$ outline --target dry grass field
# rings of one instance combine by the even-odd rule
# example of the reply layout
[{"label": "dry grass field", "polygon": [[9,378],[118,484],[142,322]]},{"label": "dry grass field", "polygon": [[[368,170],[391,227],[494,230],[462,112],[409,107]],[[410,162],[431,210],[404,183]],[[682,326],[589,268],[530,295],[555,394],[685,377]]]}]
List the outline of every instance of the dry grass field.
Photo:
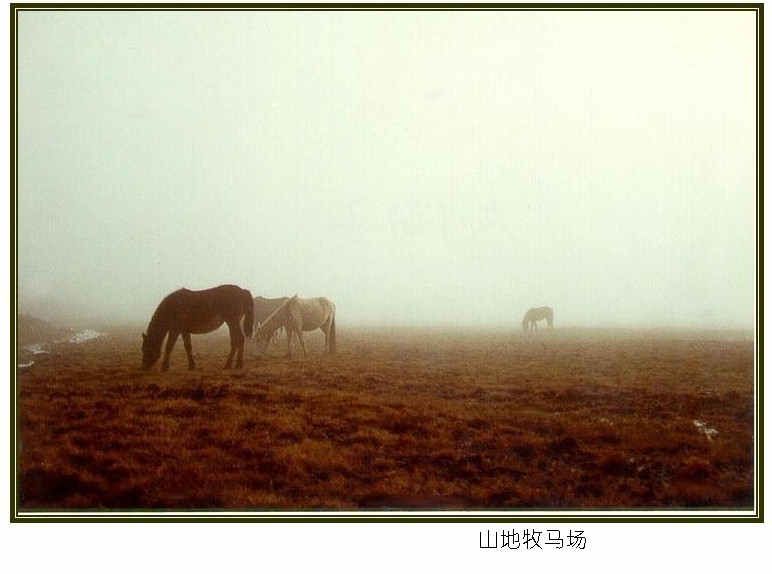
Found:
[{"label": "dry grass field", "polygon": [[140,330],[110,329],[105,337],[80,344],[61,344],[18,373],[19,509],[449,509],[603,509],[748,508],[753,506],[754,345],[747,332],[556,330],[526,338],[521,331],[347,330],[339,325],[339,354],[323,357],[321,333],[309,337],[310,357],[284,359],[284,339],[260,358],[251,346],[242,370],[222,371],[228,348],[225,331],[192,338],[198,369],[190,372],[180,341],[168,372],[140,370]]}]

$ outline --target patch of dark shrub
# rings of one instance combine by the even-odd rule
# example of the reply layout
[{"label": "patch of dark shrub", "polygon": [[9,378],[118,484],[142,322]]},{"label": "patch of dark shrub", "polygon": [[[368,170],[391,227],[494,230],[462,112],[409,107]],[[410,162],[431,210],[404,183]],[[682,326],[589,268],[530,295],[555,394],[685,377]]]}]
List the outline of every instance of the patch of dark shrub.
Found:
[{"label": "patch of dark shrub", "polygon": [[19,495],[21,506],[64,506],[67,498],[76,494],[86,494],[97,490],[96,486],[92,483],[81,479],[74,474],[55,472],[42,469],[32,469],[21,474],[19,486]]}]

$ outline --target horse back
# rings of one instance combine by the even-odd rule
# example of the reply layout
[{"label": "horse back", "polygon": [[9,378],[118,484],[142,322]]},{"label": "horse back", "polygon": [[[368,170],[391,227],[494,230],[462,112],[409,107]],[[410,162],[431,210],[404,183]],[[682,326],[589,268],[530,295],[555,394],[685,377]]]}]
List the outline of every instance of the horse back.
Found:
[{"label": "horse back", "polygon": [[251,303],[251,294],[246,290],[234,285],[222,285],[214,288],[199,290],[180,289],[169,296],[169,311],[174,317],[176,325],[184,332],[201,333],[209,332],[219,327],[225,322],[240,318],[244,313],[246,299]]},{"label": "horse back", "polygon": [[322,327],[326,322],[331,321],[335,313],[335,305],[328,299],[323,297],[305,299],[293,298],[288,305],[289,308],[288,312],[292,317],[295,323],[300,322],[300,327],[305,331],[311,331]]}]

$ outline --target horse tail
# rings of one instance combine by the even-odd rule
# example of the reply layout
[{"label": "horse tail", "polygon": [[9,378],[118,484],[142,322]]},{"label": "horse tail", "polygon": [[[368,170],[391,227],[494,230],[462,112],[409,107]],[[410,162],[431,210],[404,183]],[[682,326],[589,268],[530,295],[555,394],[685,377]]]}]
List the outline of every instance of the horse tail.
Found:
[{"label": "horse tail", "polygon": [[250,291],[245,289],[244,300],[244,312],[245,316],[244,321],[244,333],[247,338],[251,338],[253,333],[254,317],[254,302]]},{"label": "horse tail", "polygon": [[335,354],[336,350],[336,328],[335,317],[335,313],[333,310],[332,320],[330,326],[330,352]]}]

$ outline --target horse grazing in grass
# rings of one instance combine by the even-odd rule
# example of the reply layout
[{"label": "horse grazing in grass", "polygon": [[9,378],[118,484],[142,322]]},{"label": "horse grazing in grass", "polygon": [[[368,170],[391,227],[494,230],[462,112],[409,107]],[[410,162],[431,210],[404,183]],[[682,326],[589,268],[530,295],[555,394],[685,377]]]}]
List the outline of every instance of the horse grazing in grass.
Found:
[{"label": "horse grazing in grass", "polygon": [[336,341],[335,304],[325,297],[302,299],[296,295],[290,298],[261,300],[265,302],[277,302],[272,312],[262,321],[258,322],[257,329],[257,339],[263,341],[270,341],[279,328],[285,328],[287,335],[287,357],[291,357],[291,345],[293,336],[296,335],[300,342],[305,358],[308,354],[303,332],[321,329],[325,335],[325,353],[331,354],[336,352]]},{"label": "horse grazing in grass", "polygon": [[527,332],[534,330],[538,330],[537,322],[541,320],[546,320],[547,322],[548,328],[553,329],[553,312],[552,308],[545,306],[546,307],[530,308],[525,314],[522,324],[523,329]]},{"label": "horse grazing in grass", "polygon": [[[269,298],[259,296],[254,299],[254,313],[256,326],[262,324],[280,307],[289,300],[289,297]],[[268,339],[261,339],[257,337],[259,353],[263,353],[272,342],[278,339],[283,329],[283,325],[277,328]]]},{"label": "horse grazing in grass", "polygon": [[[194,291],[183,288],[166,296],[157,307],[149,323],[147,334],[143,333],[143,368],[148,369],[154,365],[160,357],[163,340],[168,335],[162,367],[163,372],[169,369],[169,357],[180,334],[187,352],[189,369],[195,369],[190,338],[191,334],[201,334],[213,331],[226,322],[230,332],[230,351],[225,365],[226,369],[231,367],[235,354],[237,369],[243,366],[243,356],[244,340],[252,335],[254,319],[254,307],[251,292],[234,285],[222,285],[214,288],[198,291]],[[245,318],[242,331],[241,318]]]}]

